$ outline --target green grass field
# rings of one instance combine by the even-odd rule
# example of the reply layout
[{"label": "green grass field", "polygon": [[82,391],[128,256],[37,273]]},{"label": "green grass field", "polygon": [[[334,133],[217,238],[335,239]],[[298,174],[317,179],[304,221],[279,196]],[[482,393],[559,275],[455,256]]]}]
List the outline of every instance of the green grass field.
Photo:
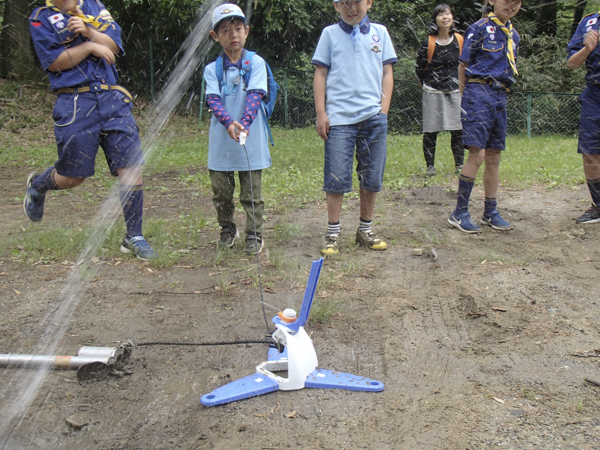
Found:
[{"label": "green grass field", "polygon": [[[310,203],[323,200],[324,196],[322,191],[323,143],[313,128],[287,130],[274,127],[275,146],[270,148],[274,165],[264,172],[262,189],[267,205],[282,214]],[[508,138],[500,169],[502,186],[522,190],[533,185],[543,185],[549,188],[576,185],[584,182],[581,158],[576,152],[577,137],[541,136],[530,139],[525,136],[513,136]],[[208,128],[193,118],[173,117],[163,132],[153,154],[148,155],[146,167],[146,188],[168,191],[169,187],[150,182],[153,173],[173,171],[177,180],[201,195],[211,196],[208,171],[197,169],[205,167],[207,158]],[[392,135],[388,136],[388,153],[384,189],[388,191],[439,184],[455,189],[454,163],[450,149],[450,135],[446,133],[439,136],[436,163],[439,175],[432,178],[424,177],[425,168],[420,135],[408,136]],[[87,233],[64,224],[44,224],[44,227],[30,227],[24,231],[6,236],[10,242],[0,250],[0,255],[20,258],[27,263],[74,257],[82,246]],[[158,265],[171,266],[182,255],[176,252],[192,241],[199,230],[216,228],[215,218],[195,213],[167,219],[158,219],[148,215],[145,221],[145,234],[155,242],[161,255]],[[0,165],[14,172],[23,172],[46,167],[54,161],[56,149],[52,140],[33,133],[27,139],[21,134],[4,133],[9,139],[8,145],[0,148]],[[54,192],[50,195],[81,195],[83,199],[97,206],[115,180],[109,174],[101,151],[96,164],[97,173],[78,190]],[[99,256],[118,256],[118,251],[114,245],[104,245]],[[117,241],[123,232],[123,225],[119,222],[112,230],[109,239]],[[21,202],[23,197],[16,197],[10,201]],[[89,185],[94,185],[96,193],[92,194]],[[143,137],[144,121],[140,120]],[[483,171],[479,171],[478,184]]]}]

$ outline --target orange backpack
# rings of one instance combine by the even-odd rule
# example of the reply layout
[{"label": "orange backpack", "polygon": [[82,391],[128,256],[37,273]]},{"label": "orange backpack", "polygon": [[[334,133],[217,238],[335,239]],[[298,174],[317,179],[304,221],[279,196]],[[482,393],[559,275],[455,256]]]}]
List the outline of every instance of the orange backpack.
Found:
[{"label": "orange backpack", "polygon": [[[427,64],[424,69],[427,70],[428,66],[432,59],[435,49],[435,45],[436,35],[429,35],[428,41],[427,56]],[[463,45],[464,40],[462,35],[458,33],[454,33],[454,36],[457,41],[459,48],[459,56],[462,51]]]}]

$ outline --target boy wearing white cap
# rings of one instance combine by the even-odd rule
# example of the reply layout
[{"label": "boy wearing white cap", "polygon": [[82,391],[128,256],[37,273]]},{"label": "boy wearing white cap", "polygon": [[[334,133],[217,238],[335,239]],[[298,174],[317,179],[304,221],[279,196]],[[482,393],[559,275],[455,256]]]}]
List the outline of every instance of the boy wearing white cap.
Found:
[{"label": "boy wearing white cap", "polygon": [[[207,65],[204,74],[206,85],[206,101],[213,113],[209,133],[208,167],[212,184],[213,198],[221,231],[219,245],[226,248],[232,248],[239,234],[234,218],[235,205],[233,197],[235,186],[234,172],[238,172],[240,187],[240,201],[246,213],[246,252],[254,255],[264,248],[263,229],[264,201],[261,194],[261,170],[270,167],[271,159],[268,147],[267,119],[261,103],[268,90],[266,62],[259,56],[253,53],[250,60],[246,58],[247,52],[244,47],[249,31],[244,14],[237,5],[225,3],[215,8],[213,13],[211,37],[222,46],[221,67],[217,68],[217,61]],[[244,147],[239,144],[241,131],[248,136]],[[250,77],[244,76],[248,68],[241,66],[245,63],[251,66]]]},{"label": "boy wearing white cap", "polygon": [[328,226],[321,252],[324,256],[339,254],[340,216],[344,194],[352,191],[352,168],[355,152],[357,161],[357,174],[360,186],[360,220],[355,240],[357,244],[378,251],[386,250],[388,245],[371,230],[371,225],[377,194],[381,190],[386,158],[387,118],[393,87],[393,74],[392,65],[398,61],[387,29],[382,25],[369,22],[367,12],[371,7],[374,0],[334,0],[334,6],[341,18],[340,23],[324,28],[311,62],[316,66],[313,85],[317,120],[317,132],[325,141],[324,185],[328,209]]}]

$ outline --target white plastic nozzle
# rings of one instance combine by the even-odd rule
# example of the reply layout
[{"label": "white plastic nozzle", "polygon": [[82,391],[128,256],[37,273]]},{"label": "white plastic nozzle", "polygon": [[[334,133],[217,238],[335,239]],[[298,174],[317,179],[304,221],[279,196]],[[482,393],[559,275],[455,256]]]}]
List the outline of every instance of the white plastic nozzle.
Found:
[{"label": "white plastic nozzle", "polygon": [[287,319],[296,319],[297,317],[296,311],[294,309],[290,308],[286,308],[283,312],[283,316]]},{"label": "white plastic nozzle", "polygon": [[239,136],[239,139],[240,145],[245,145],[246,140],[247,136],[247,134],[245,132],[241,132]]}]

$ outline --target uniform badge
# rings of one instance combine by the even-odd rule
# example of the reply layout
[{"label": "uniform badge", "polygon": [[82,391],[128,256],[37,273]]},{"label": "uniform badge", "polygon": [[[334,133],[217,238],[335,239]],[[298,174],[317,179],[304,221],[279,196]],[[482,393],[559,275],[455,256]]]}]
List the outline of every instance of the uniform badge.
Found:
[{"label": "uniform badge", "polygon": [[65,20],[64,15],[63,17],[62,13],[58,13],[53,15],[49,17],[51,24],[54,24],[61,21]]},{"label": "uniform badge", "polygon": [[375,52],[373,53],[378,53],[382,52],[382,50],[381,46],[377,44],[373,44],[371,48],[371,51]]},{"label": "uniform badge", "polygon": [[496,34],[492,33],[490,34],[489,35],[490,39],[493,41],[495,40],[495,35]]},{"label": "uniform badge", "polygon": [[585,30],[586,32],[586,33],[591,31],[593,27],[591,26],[587,26]]},{"label": "uniform badge", "polygon": [[380,41],[380,39],[379,35],[375,34],[372,37],[373,41],[378,42]]},{"label": "uniform badge", "polygon": [[109,12],[105,9],[104,9],[100,11],[98,17],[106,21],[114,21],[114,20]]},{"label": "uniform badge", "polygon": [[486,29],[487,33],[490,34],[494,34],[495,32],[495,27],[493,26],[487,26]]},{"label": "uniform badge", "polygon": [[590,27],[597,23],[598,18],[591,18],[587,21],[586,26],[586,27]]}]

